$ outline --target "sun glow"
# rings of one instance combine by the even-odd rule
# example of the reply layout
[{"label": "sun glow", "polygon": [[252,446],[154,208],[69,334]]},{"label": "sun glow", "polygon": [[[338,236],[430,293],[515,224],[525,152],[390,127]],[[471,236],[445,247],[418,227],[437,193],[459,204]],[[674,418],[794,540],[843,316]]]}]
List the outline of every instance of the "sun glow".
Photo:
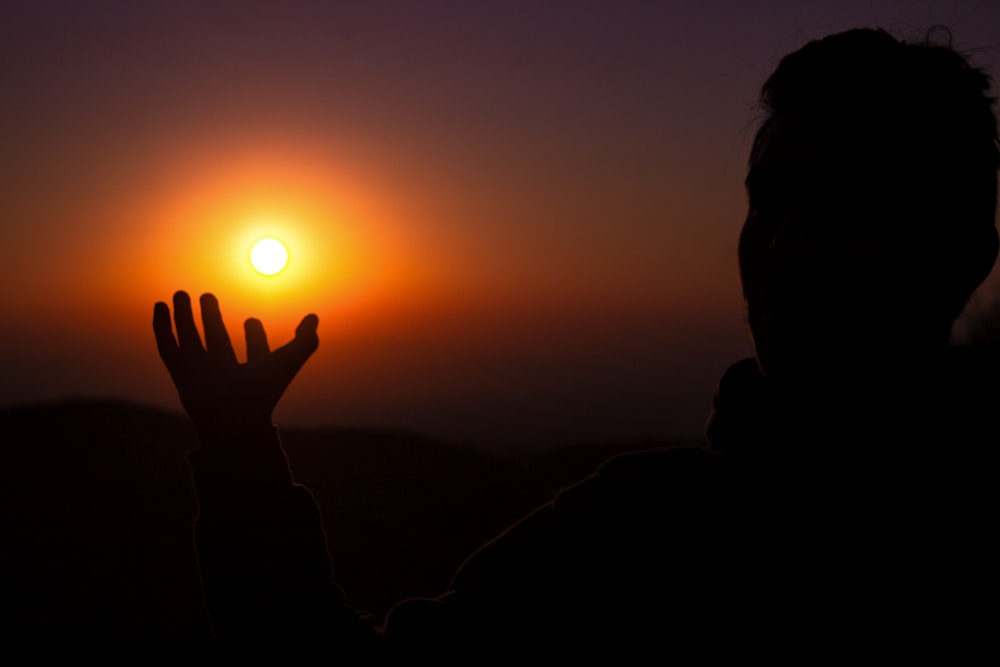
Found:
[{"label": "sun glow", "polygon": [[250,263],[256,271],[265,276],[272,276],[282,271],[288,263],[288,252],[284,244],[277,239],[270,237],[258,240],[253,246],[250,253]]},{"label": "sun glow", "polygon": [[[390,205],[394,198],[375,196],[377,191],[345,168],[325,162],[326,150],[323,160],[313,159],[307,150],[290,155],[277,150],[219,160],[214,156],[185,158],[183,165],[195,165],[195,169],[176,168],[179,175],[149,200],[125,201],[129,208],[117,216],[123,220],[136,219],[147,213],[150,224],[128,226],[122,234],[116,261],[107,263],[105,283],[115,285],[115,293],[126,309],[159,300],[181,288],[193,295],[208,291],[219,297],[226,322],[238,323],[250,316],[262,319],[275,340],[290,338],[304,313],[316,312],[324,322],[340,321],[340,334],[353,336],[385,317],[390,307],[425,294],[423,262],[412,262],[414,242],[394,221],[405,217]],[[288,256],[284,268],[257,266],[252,248],[266,238],[280,242]]]}]

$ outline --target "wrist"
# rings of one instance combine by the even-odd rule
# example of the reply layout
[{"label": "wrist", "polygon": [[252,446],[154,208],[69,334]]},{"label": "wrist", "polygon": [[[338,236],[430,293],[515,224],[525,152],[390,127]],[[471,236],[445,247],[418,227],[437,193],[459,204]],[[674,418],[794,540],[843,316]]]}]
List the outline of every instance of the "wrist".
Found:
[{"label": "wrist", "polygon": [[248,444],[277,442],[278,437],[276,428],[269,417],[201,420],[194,421],[201,447],[212,447],[221,446],[231,443],[237,443],[241,449],[246,448]]},{"label": "wrist", "polygon": [[210,480],[216,483],[223,482],[235,488],[247,485],[253,486],[278,484],[289,485],[293,482],[286,455],[280,441],[277,428],[270,424],[266,426],[246,424],[236,428],[199,430],[200,447],[186,456],[195,473],[196,486],[202,487],[201,481]]}]

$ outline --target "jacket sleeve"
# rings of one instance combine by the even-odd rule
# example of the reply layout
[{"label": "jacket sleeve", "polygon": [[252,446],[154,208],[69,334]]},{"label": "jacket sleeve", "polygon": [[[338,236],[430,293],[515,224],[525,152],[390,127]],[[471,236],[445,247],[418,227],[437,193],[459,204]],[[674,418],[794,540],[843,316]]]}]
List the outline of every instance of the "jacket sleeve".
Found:
[{"label": "jacket sleeve", "polygon": [[379,652],[382,633],[370,617],[347,605],[342,590],[334,581],[319,510],[308,489],[294,483],[275,428],[266,430],[234,437],[214,438],[189,455],[198,502],[195,538],[206,604],[219,644],[227,659],[234,663],[337,663],[336,656],[353,663],[363,654],[371,656]]}]

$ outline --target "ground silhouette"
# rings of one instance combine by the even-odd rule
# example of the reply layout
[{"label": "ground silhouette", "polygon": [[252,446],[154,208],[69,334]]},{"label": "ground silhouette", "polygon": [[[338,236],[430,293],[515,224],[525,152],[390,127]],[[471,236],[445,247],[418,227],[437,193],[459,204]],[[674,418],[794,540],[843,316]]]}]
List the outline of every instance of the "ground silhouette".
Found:
[{"label": "ground silhouette", "polygon": [[[6,646],[23,647],[38,658],[100,658],[133,664],[215,664],[218,659],[202,595],[190,521],[197,508],[184,455],[196,445],[196,433],[184,415],[126,401],[77,400],[0,409],[0,429],[5,435],[5,465],[0,468],[3,502],[4,558],[0,561]],[[400,596],[436,593],[471,549],[615,452],[645,444],[625,443],[559,448],[508,458],[406,432],[372,429],[289,429],[284,433],[289,455],[314,489],[330,532],[342,537],[330,546],[345,570],[344,586],[375,613],[384,613]]]}]

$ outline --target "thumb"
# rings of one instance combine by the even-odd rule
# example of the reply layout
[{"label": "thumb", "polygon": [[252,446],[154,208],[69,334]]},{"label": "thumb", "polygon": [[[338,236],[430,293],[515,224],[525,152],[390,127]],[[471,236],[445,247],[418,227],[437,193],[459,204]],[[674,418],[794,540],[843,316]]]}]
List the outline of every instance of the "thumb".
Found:
[{"label": "thumb", "polygon": [[304,317],[296,329],[294,342],[308,349],[310,355],[318,346],[318,337],[317,333],[318,323],[318,316],[314,314],[310,314]]},{"label": "thumb", "polygon": [[283,387],[290,383],[303,365],[318,347],[318,338],[317,334],[318,318],[314,313],[305,317],[297,327],[295,336],[292,341],[275,350],[267,359],[272,370],[278,377],[278,381]]}]

